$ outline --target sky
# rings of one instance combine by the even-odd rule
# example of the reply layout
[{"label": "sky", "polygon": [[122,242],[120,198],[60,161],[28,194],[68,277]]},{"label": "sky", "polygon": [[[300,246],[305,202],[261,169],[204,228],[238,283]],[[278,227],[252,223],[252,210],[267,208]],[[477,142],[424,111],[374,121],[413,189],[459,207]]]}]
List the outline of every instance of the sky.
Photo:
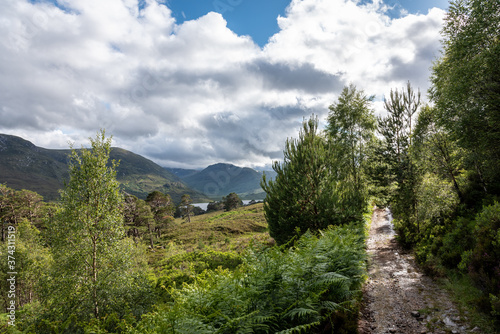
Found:
[{"label": "sky", "polygon": [[440,57],[440,32],[448,1],[384,0],[188,0],[3,0],[0,15],[0,132],[20,136],[41,147],[58,149],[62,148],[86,146],[101,128],[113,137],[113,144],[149,158],[165,167],[200,168],[222,162],[261,169],[282,158],[285,139],[297,136],[303,119],[315,113],[324,127],[330,105],[336,101],[343,87],[352,83],[370,95],[375,95],[374,110],[377,115],[383,114],[383,98],[393,89],[400,89],[409,81],[426,96],[432,62]]}]

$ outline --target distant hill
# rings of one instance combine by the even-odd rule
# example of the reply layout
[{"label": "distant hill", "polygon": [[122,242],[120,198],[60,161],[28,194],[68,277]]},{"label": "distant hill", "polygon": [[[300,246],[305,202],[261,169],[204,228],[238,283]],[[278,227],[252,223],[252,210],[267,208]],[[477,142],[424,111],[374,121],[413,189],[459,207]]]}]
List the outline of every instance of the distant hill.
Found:
[{"label": "distant hill", "polygon": [[[4,134],[0,134],[0,183],[14,189],[25,189],[37,192],[47,200],[55,200],[59,198],[59,189],[63,188],[64,181],[69,179],[68,166],[68,156],[71,150],[56,150],[41,148],[19,137]],[[117,179],[120,183],[123,190],[138,197],[143,199],[151,192],[156,190],[169,194],[177,204],[183,194],[189,194],[194,201],[199,202],[207,201],[207,197],[201,193],[188,187],[181,179],[155,163],[141,156],[119,148],[112,148],[109,158],[120,161],[117,171]]]},{"label": "distant hill", "polygon": [[[233,192],[237,193],[242,199],[256,199],[254,200],[264,199],[265,193],[260,186],[260,182],[262,178],[263,173],[247,167],[239,167],[231,164],[219,163],[210,166],[200,171],[176,169],[167,169],[171,172],[174,173],[182,179],[188,186],[205,194],[213,199],[219,199]],[[275,171],[265,171],[266,175],[271,178],[275,177]]]},{"label": "distant hill", "polygon": [[168,167],[164,169],[166,169],[173,174],[181,179],[191,176],[200,172],[201,170],[190,169],[174,168],[168,168]]}]

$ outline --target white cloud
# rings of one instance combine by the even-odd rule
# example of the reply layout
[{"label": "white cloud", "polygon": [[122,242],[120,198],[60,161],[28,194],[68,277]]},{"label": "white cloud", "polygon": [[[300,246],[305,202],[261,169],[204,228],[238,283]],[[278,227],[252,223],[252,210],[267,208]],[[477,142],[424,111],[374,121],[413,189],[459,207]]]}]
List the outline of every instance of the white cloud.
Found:
[{"label": "white cloud", "polygon": [[[427,88],[428,69],[439,48],[440,26],[444,11],[434,8],[426,15],[407,15],[402,18],[392,20],[385,14],[383,5],[379,2],[362,6],[350,1],[341,1],[319,0],[311,1],[293,0],[287,11],[287,17],[279,17],[280,32],[274,36],[264,50],[270,59],[293,63],[308,62],[329,73],[341,72],[344,80],[355,84],[371,94],[382,95],[391,87],[407,80],[411,80],[415,86]],[[404,72],[413,71],[424,76],[400,78]]]},{"label": "white cloud", "polygon": [[384,14],[385,7],[379,0],[363,7],[352,1],[334,0],[293,0],[284,17],[278,18],[280,30],[262,50],[247,36],[238,36],[228,28],[221,14],[210,13],[198,19],[177,24],[166,6],[153,0],[148,0],[141,10],[137,0],[67,0],[58,2],[60,7],[47,3],[31,3],[25,0],[7,0],[0,14],[0,115],[0,132],[21,135],[37,145],[57,148],[64,147],[69,139],[83,145],[101,127],[114,136],[115,144],[152,158],[165,165],[198,167],[224,161],[248,165],[270,164],[271,159],[278,159],[286,138],[296,135],[302,118],[314,112],[324,119],[328,105],[334,102],[343,85],[351,82],[380,98],[392,88],[400,88],[408,79],[425,93],[431,62],[438,54],[442,11],[434,8],[426,15],[409,15],[392,20]]}]

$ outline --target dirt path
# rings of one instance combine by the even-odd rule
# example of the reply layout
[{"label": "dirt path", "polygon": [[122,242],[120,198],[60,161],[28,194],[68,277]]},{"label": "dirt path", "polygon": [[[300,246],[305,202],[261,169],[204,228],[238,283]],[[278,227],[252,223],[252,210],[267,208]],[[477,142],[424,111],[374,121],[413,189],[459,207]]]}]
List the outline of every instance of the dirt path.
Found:
[{"label": "dirt path", "polygon": [[482,333],[479,329],[470,327],[466,317],[460,314],[449,298],[447,292],[438,287],[434,281],[420,272],[411,253],[404,252],[395,240],[395,234],[391,222],[392,218],[389,211],[381,209],[376,209],[373,214],[368,245],[368,252],[370,257],[369,270],[369,278],[364,293],[364,304],[359,325],[359,334],[368,334],[402,333],[409,334],[468,333]]}]

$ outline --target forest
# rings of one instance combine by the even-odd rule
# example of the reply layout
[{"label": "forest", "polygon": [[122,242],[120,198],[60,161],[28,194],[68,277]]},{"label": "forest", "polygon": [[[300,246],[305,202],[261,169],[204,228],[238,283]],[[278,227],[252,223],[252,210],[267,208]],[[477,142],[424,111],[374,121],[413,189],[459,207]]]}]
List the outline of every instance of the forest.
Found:
[{"label": "forest", "polygon": [[374,206],[390,208],[400,244],[413,251],[419,264],[430,275],[464,283],[475,292],[467,303],[481,311],[488,320],[500,328],[500,22],[500,2],[483,0],[459,0],[451,2],[442,30],[442,54],[433,65],[427,104],[421,92],[409,83],[404,87],[396,87],[384,97],[384,116],[375,117],[374,97],[354,85],[347,85],[330,107],[324,127],[316,115],[304,119],[298,138],[289,138],[284,145],[284,160],[272,164],[277,176],[271,181],[264,176],[260,184],[266,193],[265,203],[242,208],[236,195],[231,193],[208,214],[193,217],[190,196],[184,196],[174,219],[176,207],[168,194],[153,192],[144,200],[122,193],[115,175],[119,161],[109,161],[111,141],[103,129],[90,139],[91,149],[71,150],[69,178],[57,202],[46,202],[36,193],[0,185],[1,255],[0,268],[0,329],[7,333],[354,333],[367,272],[366,233]]}]

